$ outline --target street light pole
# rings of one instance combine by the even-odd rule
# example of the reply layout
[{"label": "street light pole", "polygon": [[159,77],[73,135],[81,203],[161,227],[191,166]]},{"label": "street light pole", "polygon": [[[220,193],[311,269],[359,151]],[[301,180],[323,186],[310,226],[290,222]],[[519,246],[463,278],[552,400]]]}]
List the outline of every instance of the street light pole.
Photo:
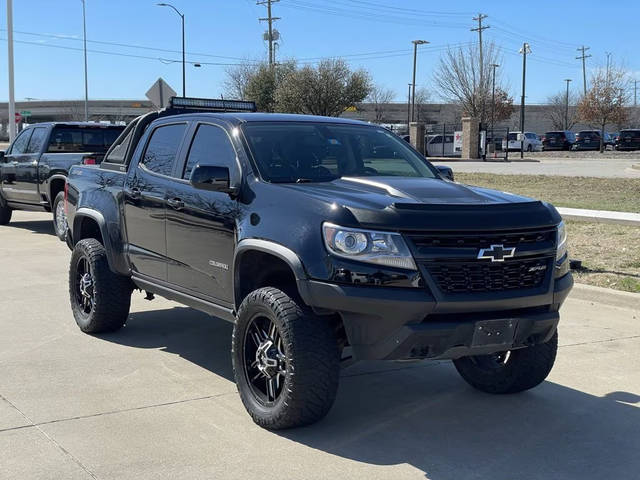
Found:
[{"label": "street light pole", "polygon": [[525,42],[519,52],[523,55],[522,89],[521,103],[520,116],[520,124],[521,146],[520,151],[522,159],[524,155],[524,139],[525,131],[524,133],[525,113],[525,107],[526,65],[526,58],[528,53],[532,53],[529,44]]},{"label": "street light pole", "polygon": [[412,93],[411,108],[411,122],[415,121],[415,104],[416,82],[416,75],[417,53],[417,45],[427,44],[430,42],[423,40],[413,40],[412,42],[414,46],[413,67]]},{"label": "street light pole", "polygon": [[9,88],[8,119],[9,139],[12,143],[16,135],[15,108],[14,83],[14,68],[13,45],[13,25],[12,0],[7,0],[7,28],[8,50],[8,77]]},{"label": "street light pole", "polygon": [[408,85],[408,92],[407,113],[407,120],[408,118],[407,125],[407,132],[409,135],[409,127],[411,120],[411,99],[412,85],[410,82]]},{"label": "street light pole", "polygon": [[569,130],[568,121],[569,101],[569,83],[573,80],[569,79],[565,79],[566,85],[566,90],[565,111],[565,130]]},{"label": "street light pole", "polygon": [[87,54],[86,26],[86,9],[85,0],[81,0],[82,4],[83,16],[83,32],[84,54],[84,70],[85,90],[84,113],[84,121],[88,122],[89,118],[88,111],[88,77]]},{"label": "street light pole", "polygon": [[166,3],[158,3],[157,6],[169,7],[173,9],[181,18],[182,32],[182,96],[186,98],[186,72],[185,47],[185,16],[177,8],[170,4]]},{"label": "street light pole", "polygon": [[[500,66],[497,64],[491,64],[492,70],[493,70],[492,77],[492,95],[491,118],[491,140],[494,146],[493,148],[495,152],[494,124],[495,116],[495,90],[496,68]],[[486,151],[485,154],[486,157]]]}]

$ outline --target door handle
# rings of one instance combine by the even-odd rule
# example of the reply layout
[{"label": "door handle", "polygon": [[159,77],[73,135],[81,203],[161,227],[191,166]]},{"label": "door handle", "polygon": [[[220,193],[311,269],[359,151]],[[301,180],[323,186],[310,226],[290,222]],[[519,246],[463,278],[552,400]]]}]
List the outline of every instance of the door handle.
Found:
[{"label": "door handle", "polygon": [[130,191],[130,196],[135,199],[137,199],[141,197],[141,191],[139,188],[135,187],[132,187]]},{"label": "door handle", "polygon": [[181,199],[177,198],[170,198],[166,200],[166,201],[169,206],[176,210],[180,210],[184,207],[184,203]]}]

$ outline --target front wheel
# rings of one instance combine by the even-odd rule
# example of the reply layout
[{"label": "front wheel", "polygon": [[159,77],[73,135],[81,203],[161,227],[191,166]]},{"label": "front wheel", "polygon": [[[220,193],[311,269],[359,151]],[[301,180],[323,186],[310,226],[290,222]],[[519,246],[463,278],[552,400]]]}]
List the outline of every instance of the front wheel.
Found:
[{"label": "front wheel", "polygon": [[54,230],[57,237],[62,241],[66,240],[68,226],[65,208],[64,196],[64,192],[60,191],[56,196],[52,205],[53,219]]},{"label": "front wheel", "polygon": [[275,430],[303,426],[316,422],[327,414],[336,398],[340,366],[337,340],[329,322],[305,311],[287,294],[275,288],[265,287],[250,293],[241,304],[233,331],[232,352],[234,376],[242,402],[255,423],[267,429]]},{"label": "front wheel", "polygon": [[475,388],[488,393],[499,394],[517,393],[533,388],[546,379],[554,364],[556,356],[558,336],[556,332],[547,342],[521,349],[488,355],[464,357],[454,360],[455,367],[465,381]]},{"label": "front wheel", "polygon": [[86,333],[98,333],[114,331],[124,326],[129,313],[132,290],[132,284],[129,278],[113,273],[109,268],[105,248],[98,240],[91,238],[82,240],[75,245],[71,258],[69,274],[69,290],[71,307],[76,322],[82,331]]}]

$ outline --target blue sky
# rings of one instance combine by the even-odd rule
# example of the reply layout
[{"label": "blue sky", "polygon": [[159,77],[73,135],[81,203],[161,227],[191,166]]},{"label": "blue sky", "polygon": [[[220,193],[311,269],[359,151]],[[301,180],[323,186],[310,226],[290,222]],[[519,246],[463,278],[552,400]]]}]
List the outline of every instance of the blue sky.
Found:
[{"label": "blue sky", "polygon": [[[528,58],[527,97],[529,103],[541,103],[551,94],[564,88],[563,78],[573,78],[572,88],[579,89],[582,84],[581,63],[575,59],[577,47],[583,44],[591,47],[588,65],[593,68],[606,62],[606,51],[631,71],[640,72],[638,49],[640,1],[623,0],[610,4],[588,0],[557,2],[544,1],[522,4],[511,1],[486,1],[427,2],[423,0],[282,0],[274,5],[274,15],[282,17],[276,24],[281,36],[277,58],[298,58],[310,62],[326,56],[345,56],[352,66],[369,70],[375,82],[395,91],[398,101],[405,100],[412,67],[411,39],[428,39],[432,44],[420,48],[417,84],[431,89],[434,102],[438,97],[432,86],[432,73],[444,48],[477,40],[477,33],[471,32],[478,9],[488,16],[484,24],[492,26],[484,32],[484,41],[493,41],[502,48],[501,72],[515,100],[519,102],[521,79],[521,58],[517,52],[523,41],[530,42],[532,53]],[[89,53],[90,99],[140,99],[157,77],[163,77],[178,93],[181,88],[181,64],[166,62],[180,59],[180,19],[171,9],[155,6],[155,0],[86,0]],[[74,99],[83,98],[82,9],[80,0],[14,0],[16,99]],[[187,96],[216,97],[222,93],[226,66],[217,64],[237,63],[241,59],[265,59],[268,51],[262,37],[265,26],[256,19],[267,14],[265,9],[252,0],[171,0],[186,16],[188,60],[202,63],[201,69],[187,65]],[[6,101],[8,94],[7,79],[6,0],[0,1],[0,100]]]}]

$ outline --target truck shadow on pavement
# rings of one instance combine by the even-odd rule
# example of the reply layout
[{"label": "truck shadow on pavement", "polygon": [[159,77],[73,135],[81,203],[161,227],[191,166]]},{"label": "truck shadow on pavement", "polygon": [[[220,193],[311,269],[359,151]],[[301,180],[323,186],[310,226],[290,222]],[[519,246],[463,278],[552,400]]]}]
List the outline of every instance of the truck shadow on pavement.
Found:
[{"label": "truck shadow on pavement", "polygon": [[[495,396],[475,391],[462,381],[450,362],[389,363],[371,362],[357,364],[343,371],[336,403],[327,417],[317,424],[305,428],[264,434],[276,435],[329,454],[362,463],[383,466],[406,466],[405,470],[388,474],[397,477],[415,475],[415,468],[430,479],[568,479],[639,478],[640,463],[640,396],[629,392],[612,392],[600,397],[548,381],[535,389],[518,395]],[[162,348],[233,382],[230,355],[232,325],[185,307],[176,308],[133,313],[125,329],[118,333],[101,336],[105,340],[137,348]],[[559,357],[571,353],[560,348]],[[593,382],[599,381],[595,372]]]},{"label": "truck shadow on pavement", "polygon": [[33,233],[40,234],[55,235],[52,220],[32,220],[28,221],[12,221],[4,228],[19,228],[25,230],[31,231]]}]

